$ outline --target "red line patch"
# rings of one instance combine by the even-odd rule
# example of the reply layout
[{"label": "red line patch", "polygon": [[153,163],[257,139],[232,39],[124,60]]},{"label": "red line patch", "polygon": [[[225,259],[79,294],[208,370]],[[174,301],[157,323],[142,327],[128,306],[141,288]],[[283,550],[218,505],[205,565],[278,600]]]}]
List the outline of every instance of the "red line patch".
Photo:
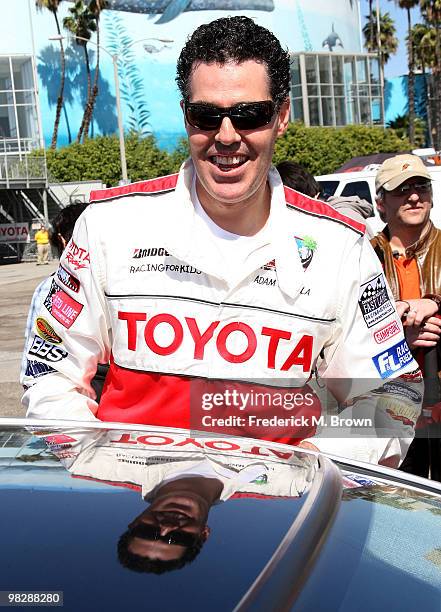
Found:
[{"label": "red line patch", "polygon": [[60,288],[55,281],[53,281],[49,292],[44,302],[45,307],[60,324],[69,329],[75,321],[83,309],[83,305],[71,297]]}]

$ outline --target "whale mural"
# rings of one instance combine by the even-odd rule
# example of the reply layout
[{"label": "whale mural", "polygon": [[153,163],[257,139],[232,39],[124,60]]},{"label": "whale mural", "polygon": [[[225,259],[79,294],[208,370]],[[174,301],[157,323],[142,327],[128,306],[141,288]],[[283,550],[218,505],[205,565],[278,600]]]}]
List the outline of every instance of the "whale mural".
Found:
[{"label": "whale mural", "polygon": [[323,42],[321,47],[325,47],[327,46],[330,52],[332,52],[336,46],[344,47],[343,43],[338,33],[336,33],[334,28],[334,24],[332,24],[332,30],[331,32]]},{"label": "whale mural", "polygon": [[[289,52],[316,52],[325,51],[355,53],[361,52],[359,3],[355,0],[109,0],[101,16],[99,45],[106,51],[100,54],[99,77],[99,91],[91,124],[91,136],[117,133],[116,90],[112,57],[117,56],[118,77],[122,119],[126,132],[136,132],[145,136],[153,133],[161,147],[171,150],[178,146],[185,130],[175,78],[177,57],[187,38],[198,25],[223,16],[246,15],[273,31]],[[42,130],[46,143],[50,146],[56,113],[62,67],[60,49],[54,17],[48,9],[37,11],[34,0],[14,0],[2,15],[2,36],[0,40],[0,54],[35,54]],[[82,120],[87,93],[87,73],[83,50],[70,39],[69,33],[60,27],[64,37],[65,65],[63,104],[58,134],[58,147],[74,142]],[[88,49],[92,79],[96,68],[96,35],[92,34]],[[75,0],[59,2],[58,19],[60,24],[69,16]],[[0,120],[13,126],[13,118],[4,108]]]},{"label": "whale mural", "polygon": [[184,12],[193,11],[208,11],[212,10],[235,11],[241,11],[254,10],[271,12],[275,10],[273,0],[108,0],[107,10],[153,15],[160,14],[160,18],[155,21],[156,24],[162,24],[170,22]]}]

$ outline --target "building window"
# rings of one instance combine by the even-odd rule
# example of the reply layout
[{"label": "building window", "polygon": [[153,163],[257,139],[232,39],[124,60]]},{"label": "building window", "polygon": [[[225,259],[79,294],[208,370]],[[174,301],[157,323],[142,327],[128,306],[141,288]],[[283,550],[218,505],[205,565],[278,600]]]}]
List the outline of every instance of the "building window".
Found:
[{"label": "building window", "polygon": [[383,123],[378,61],[377,56],[370,54],[318,53],[301,52],[292,54],[291,83],[292,120],[301,120],[308,126],[342,126],[350,124],[363,124],[367,125]]},{"label": "building window", "polygon": [[20,56],[0,56],[0,154],[19,154],[26,153],[40,145],[40,137],[38,125],[35,86],[33,72],[32,57],[25,55]]}]

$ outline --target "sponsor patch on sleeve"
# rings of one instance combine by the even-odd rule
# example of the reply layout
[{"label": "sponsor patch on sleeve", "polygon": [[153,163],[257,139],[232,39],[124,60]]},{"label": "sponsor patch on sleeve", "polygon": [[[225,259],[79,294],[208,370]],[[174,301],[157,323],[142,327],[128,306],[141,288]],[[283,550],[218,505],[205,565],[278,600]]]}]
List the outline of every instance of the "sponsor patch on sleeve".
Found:
[{"label": "sponsor patch on sleeve", "polygon": [[42,317],[38,317],[36,320],[36,330],[39,336],[45,340],[52,343],[57,344],[62,343],[62,339],[55,331],[51,325]]},{"label": "sponsor patch on sleeve", "polygon": [[385,342],[402,331],[400,326],[397,321],[392,321],[392,322],[378,330],[374,334],[374,338],[377,343],[381,343]]},{"label": "sponsor patch on sleeve", "polygon": [[66,260],[73,268],[75,270],[85,269],[90,267],[90,256],[89,252],[85,249],[76,244],[72,238],[71,240],[66,248]]},{"label": "sponsor patch on sleeve", "polygon": [[408,366],[412,361],[413,357],[405,340],[402,341],[373,357],[372,360],[378,372],[383,379],[391,376],[396,372]]},{"label": "sponsor patch on sleeve", "polygon": [[38,361],[32,360],[27,360],[25,375],[29,377],[36,378],[55,372],[56,370],[50,366],[44,363]]},{"label": "sponsor patch on sleeve", "polygon": [[37,357],[44,360],[52,363],[57,362],[67,357],[68,353],[62,348],[51,343],[47,342],[38,336],[34,336],[32,344],[29,350],[29,354]]},{"label": "sponsor patch on sleeve", "polygon": [[419,391],[408,384],[398,379],[388,382],[384,383],[384,385],[378,389],[373,390],[372,393],[383,395],[391,395],[409,400],[411,402],[419,405],[422,401],[422,395]]},{"label": "sponsor patch on sleeve", "polygon": [[80,286],[80,281],[72,275],[60,264],[57,273],[57,277],[60,282],[69,289],[74,292],[78,293]]},{"label": "sponsor patch on sleeve", "polygon": [[359,298],[358,302],[366,324],[368,328],[372,327],[388,317],[395,312],[394,306],[388,296],[385,279],[383,274],[379,274],[360,286]]},{"label": "sponsor patch on sleeve", "polygon": [[47,309],[58,322],[66,328],[70,328],[77,318],[83,309],[83,305],[71,297],[62,290],[54,280],[48,294],[44,301],[44,305]]},{"label": "sponsor patch on sleeve", "polygon": [[407,426],[414,427],[419,416],[420,412],[419,408],[411,404],[392,398],[386,398],[382,397],[379,402],[378,407],[385,411],[393,419],[402,423]]}]

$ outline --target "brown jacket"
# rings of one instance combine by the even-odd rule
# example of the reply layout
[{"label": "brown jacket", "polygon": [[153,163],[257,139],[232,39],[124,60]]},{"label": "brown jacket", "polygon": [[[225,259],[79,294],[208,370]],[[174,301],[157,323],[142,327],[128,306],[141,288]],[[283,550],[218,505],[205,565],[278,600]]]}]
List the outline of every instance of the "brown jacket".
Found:
[{"label": "brown jacket", "polygon": [[[430,222],[429,227],[418,241],[406,249],[406,257],[410,258],[415,255],[419,271],[420,277],[421,296],[428,294],[441,295],[441,232]],[[389,241],[389,234],[387,225],[383,231],[376,236],[370,241],[383,266],[385,274],[391,288],[395,300],[400,300],[400,292],[398,278],[394,264],[392,251]]]}]

